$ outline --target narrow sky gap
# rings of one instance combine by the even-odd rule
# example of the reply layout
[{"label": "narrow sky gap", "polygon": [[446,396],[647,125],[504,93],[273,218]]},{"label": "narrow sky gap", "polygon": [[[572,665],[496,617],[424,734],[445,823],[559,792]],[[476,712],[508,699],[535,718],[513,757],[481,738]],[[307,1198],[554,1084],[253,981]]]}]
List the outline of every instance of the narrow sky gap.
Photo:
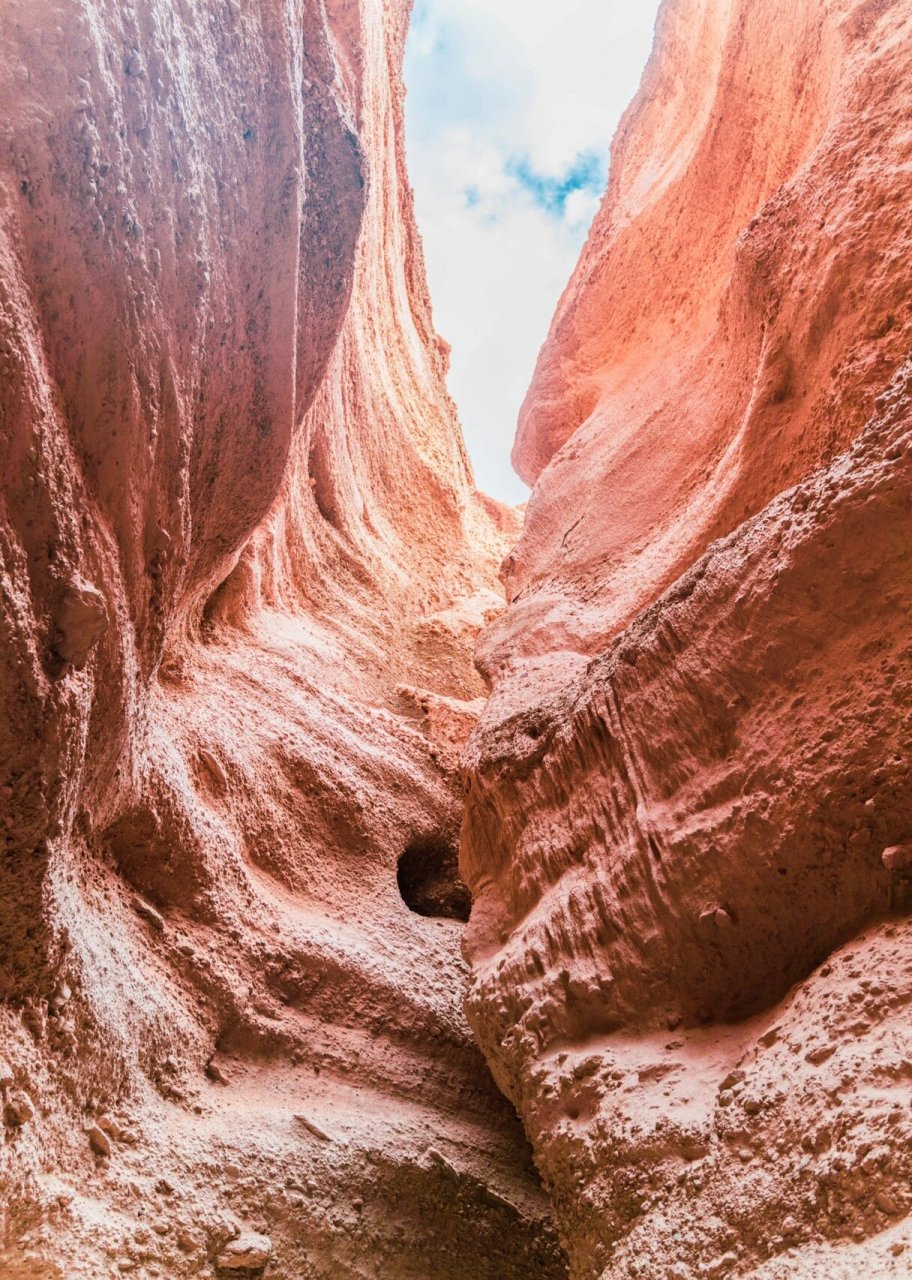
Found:
[{"label": "narrow sky gap", "polygon": [[458,404],[479,487],[508,502],[523,501],[528,493],[509,462],[517,414],[558,298],[579,254],[606,183],[610,143],[622,113],[635,92],[651,47],[658,0],[570,0],[558,7],[550,0],[416,0],[406,59],[408,152],[419,224],[423,236],[436,326],[453,347],[450,389]]}]

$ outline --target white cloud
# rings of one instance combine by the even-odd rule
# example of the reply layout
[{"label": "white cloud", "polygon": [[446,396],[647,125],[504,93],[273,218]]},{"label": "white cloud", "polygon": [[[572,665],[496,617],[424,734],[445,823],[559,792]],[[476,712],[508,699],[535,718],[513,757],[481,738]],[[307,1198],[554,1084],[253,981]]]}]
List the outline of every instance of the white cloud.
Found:
[{"label": "white cloud", "polygon": [[508,464],[516,417],[558,298],[572,270],[601,193],[609,145],[622,112],[633,95],[650,49],[656,0],[513,0],[417,0],[407,56],[409,163],[427,261],[436,326],[454,346],[450,388],[459,406],[479,485],[499,497],[519,502],[526,492]]},{"label": "white cloud", "polygon": [[568,226],[574,228],[581,227],[588,228],[599,206],[600,198],[593,193],[584,189],[578,189],[568,194],[564,207],[564,219]]}]

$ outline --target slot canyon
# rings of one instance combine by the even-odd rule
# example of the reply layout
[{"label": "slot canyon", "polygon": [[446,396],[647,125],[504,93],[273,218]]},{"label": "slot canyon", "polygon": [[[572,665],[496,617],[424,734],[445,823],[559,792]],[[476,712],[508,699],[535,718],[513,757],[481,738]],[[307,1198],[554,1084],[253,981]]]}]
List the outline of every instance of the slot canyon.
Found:
[{"label": "slot canyon", "polygon": [[607,192],[551,325],[521,412],[512,459],[532,493],[523,510],[478,492],[447,383],[449,346],[435,331],[405,152],[403,64],[410,0],[0,0],[0,1279],[43,1280],[262,1277],[273,1280],[902,1280],[912,1268],[912,0],[662,0],[651,59],[613,143]]}]

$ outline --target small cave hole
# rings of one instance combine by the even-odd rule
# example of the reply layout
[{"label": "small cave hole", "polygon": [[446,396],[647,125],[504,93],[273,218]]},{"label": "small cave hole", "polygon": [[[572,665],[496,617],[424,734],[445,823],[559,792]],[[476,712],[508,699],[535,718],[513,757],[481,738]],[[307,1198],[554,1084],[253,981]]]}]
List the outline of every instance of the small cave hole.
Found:
[{"label": "small cave hole", "polygon": [[397,883],[401,897],[410,910],[424,917],[450,919],[465,923],[469,920],[471,908],[471,894],[458,872],[458,852],[454,843],[440,836],[418,837],[408,844],[398,860]]}]

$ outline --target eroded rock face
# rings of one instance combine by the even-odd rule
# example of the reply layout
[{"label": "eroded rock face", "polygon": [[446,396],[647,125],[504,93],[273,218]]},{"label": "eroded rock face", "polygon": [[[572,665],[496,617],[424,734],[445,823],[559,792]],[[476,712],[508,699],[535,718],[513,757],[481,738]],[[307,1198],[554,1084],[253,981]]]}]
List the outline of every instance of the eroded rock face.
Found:
[{"label": "eroded rock face", "polygon": [[910,19],[907,4],[830,3],[745,5],[736,0],[673,0],[660,11],[655,53],[614,143],[610,189],[558,310],[521,414],[513,461],[534,487],[522,540],[505,565],[505,583],[514,607],[486,636],[479,657],[491,677],[517,658],[539,658],[544,669],[556,654],[598,653],[623,626],[682,574],[715,538],[726,535],[787,488],[843,452],[870,418],[875,399],[910,350],[907,264],[911,233],[903,196],[910,157],[908,134],[898,123],[908,88],[904,70]]},{"label": "eroded rock face", "polygon": [[523,1114],[577,1276],[621,1277],[906,1275],[910,1259],[907,1077],[912,1048],[906,983],[912,886],[901,850],[909,843],[912,680],[912,368],[908,365],[912,231],[905,198],[912,153],[902,118],[912,104],[904,67],[912,31],[912,6],[838,3],[801,6],[671,2],[662,9],[656,52],[615,145],[611,188],[547,342],[522,416],[515,457],[535,486],[522,539],[504,566],[511,607],[482,637],[479,654],[495,688],[465,758],[469,789],[460,867],[476,898],[465,946],[474,970],[469,1017],[499,1081]]},{"label": "eroded rock face", "polygon": [[433,840],[454,851],[461,805],[453,744],[475,717],[483,687],[471,661],[475,635],[501,606],[495,568],[516,531],[511,513],[476,495],[443,379],[444,353],[433,331],[403,160],[401,64],[407,5],[339,0],[324,4],[9,3],[0,12],[0,652],[2,839],[0,874],[4,1143],[2,1271],[5,1277],[261,1272],[291,1276],[560,1276],[564,1266],[517,1119],[496,1090],[464,1020],[460,923],[410,912],[397,889],[397,860],[412,841]]}]

